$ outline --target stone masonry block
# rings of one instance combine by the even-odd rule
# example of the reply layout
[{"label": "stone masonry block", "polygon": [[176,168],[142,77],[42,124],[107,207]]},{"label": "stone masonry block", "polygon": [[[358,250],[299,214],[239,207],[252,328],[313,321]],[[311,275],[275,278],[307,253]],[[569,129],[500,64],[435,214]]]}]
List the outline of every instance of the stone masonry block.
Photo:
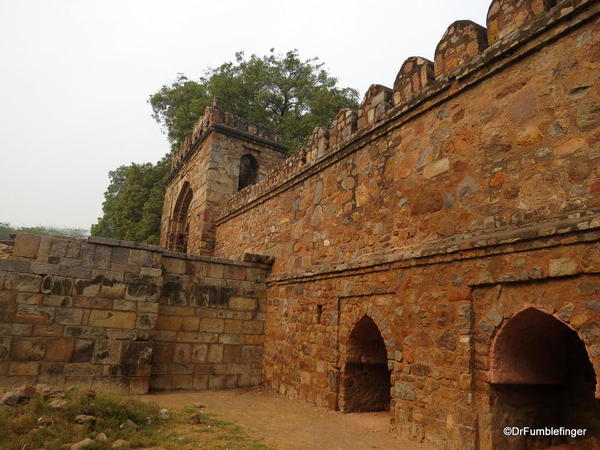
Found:
[{"label": "stone masonry block", "polygon": [[203,318],[200,320],[199,331],[204,332],[209,332],[222,333],[224,329],[224,320],[215,318]]},{"label": "stone masonry block", "polygon": [[37,275],[26,273],[10,272],[6,274],[5,287],[7,290],[11,290],[23,292],[30,292],[35,293],[40,292],[40,290],[42,279],[41,275]]},{"label": "stone masonry block", "polygon": [[105,269],[109,269],[111,264],[112,248],[108,246],[102,245],[98,245],[96,248],[94,258],[94,265],[98,268]]},{"label": "stone masonry block", "polygon": [[62,362],[69,362],[72,356],[75,340],[71,338],[52,338],[47,341],[45,361]]},{"label": "stone masonry block", "polygon": [[43,360],[46,349],[46,340],[43,338],[13,338],[10,353],[11,359],[15,361],[38,361]]},{"label": "stone masonry block", "polygon": [[246,280],[246,268],[242,266],[230,265],[224,265],[223,276],[225,279],[238,280]]},{"label": "stone masonry block", "polygon": [[53,238],[52,246],[48,257],[61,258],[66,257],[69,242],[67,239],[57,238]]},{"label": "stone masonry block", "polygon": [[69,307],[71,308],[57,308],[55,311],[55,315],[54,319],[56,323],[67,325],[80,325],[83,319],[84,311],[83,309],[75,308]]},{"label": "stone masonry block", "polygon": [[136,324],[136,328],[140,330],[151,330],[155,329],[158,317],[158,314],[148,313],[139,313],[137,319]]},{"label": "stone masonry block", "polygon": [[48,323],[53,321],[55,308],[47,306],[22,304],[18,304],[17,307],[16,316],[17,320],[25,322],[34,323]]},{"label": "stone masonry block", "polygon": [[208,344],[195,344],[192,346],[191,361],[194,363],[205,363],[207,359],[208,353]]},{"label": "stone masonry block", "polygon": [[38,376],[40,368],[40,364],[35,362],[11,362],[8,371],[9,376]]},{"label": "stone masonry block", "polygon": [[225,266],[221,264],[213,263],[208,266],[208,277],[213,278],[219,279],[223,279],[224,277],[224,268]]},{"label": "stone masonry block", "polygon": [[231,319],[226,319],[224,322],[224,328],[223,332],[225,333],[232,334],[236,334],[241,333],[243,325],[243,321]]},{"label": "stone masonry block", "polygon": [[231,297],[229,300],[229,307],[234,310],[241,311],[255,311],[257,308],[257,299],[252,298],[240,297]]},{"label": "stone masonry block", "polygon": [[21,257],[33,259],[36,258],[38,250],[40,243],[40,237],[31,235],[21,234],[17,234],[12,252],[12,256],[17,257]]},{"label": "stone masonry block", "polygon": [[222,362],[223,358],[223,345],[221,344],[210,344],[208,348],[207,361],[209,363],[218,363]]},{"label": "stone masonry block", "polygon": [[163,260],[163,265],[166,271],[166,272],[173,273],[186,274],[186,261],[181,259],[165,257]]},{"label": "stone masonry block", "polygon": [[245,321],[243,325],[243,330],[241,331],[245,334],[262,334],[264,331],[264,322],[260,321]]},{"label": "stone masonry block", "polygon": [[161,330],[172,330],[176,331],[180,330],[182,326],[183,318],[179,316],[168,315],[160,314],[157,321],[156,329]]},{"label": "stone masonry block", "polygon": [[73,283],[72,279],[68,278],[52,276],[49,275],[43,278],[41,290],[43,294],[60,295],[67,296],[71,294],[72,286]]},{"label": "stone masonry block", "polygon": [[198,317],[184,317],[183,320],[182,327],[183,331],[198,331],[200,327],[200,318]]},{"label": "stone masonry block", "polygon": [[128,264],[137,265],[143,267],[151,268],[153,264],[153,252],[145,250],[131,250],[129,255]]},{"label": "stone masonry block", "polygon": [[123,312],[99,310],[92,310],[90,314],[89,325],[102,327],[115,328],[127,328],[131,329],[135,327],[136,319],[136,314],[132,312]]}]

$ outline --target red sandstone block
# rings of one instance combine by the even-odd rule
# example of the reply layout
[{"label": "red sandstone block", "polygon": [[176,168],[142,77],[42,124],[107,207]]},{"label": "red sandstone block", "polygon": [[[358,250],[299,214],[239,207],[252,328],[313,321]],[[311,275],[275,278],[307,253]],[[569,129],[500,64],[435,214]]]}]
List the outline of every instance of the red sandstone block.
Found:
[{"label": "red sandstone block", "polygon": [[8,374],[10,376],[21,376],[19,375],[28,376],[36,376],[39,374],[39,370],[40,364],[32,362],[12,362],[9,367]]},{"label": "red sandstone block", "polygon": [[21,234],[17,234],[14,247],[13,248],[12,256],[16,257],[20,257],[33,259],[36,258],[38,250],[40,243],[40,237],[31,235]]},{"label": "red sandstone block", "polygon": [[58,338],[56,339],[48,339],[47,343],[46,350],[45,360],[50,361],[70,362],[73,351],[75,340],[70,338]]}]

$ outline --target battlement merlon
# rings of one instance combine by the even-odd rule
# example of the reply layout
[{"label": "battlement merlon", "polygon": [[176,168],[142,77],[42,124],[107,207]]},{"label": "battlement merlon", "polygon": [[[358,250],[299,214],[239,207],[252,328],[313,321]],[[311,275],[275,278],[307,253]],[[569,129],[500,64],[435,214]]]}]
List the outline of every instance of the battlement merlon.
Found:
[{"label": "battlement merlon", "polygon": [[281,137],[273,130],[267,127],[249,122],[224,110],[220,98],[214,98],[211,104],[205,108],[205,112],[198,120],[193,130],[187,138],[183,141],[178,150],[172,157],[172,172],[168,182],[172,180],[174,176],[183,165],[191,156],[211,132],[217,132],[244,140],[250,142],[266,146],[283,154],[287,154],[288,149],[282,142]]},{"label": "battlement merlon", "polygon": [[[520,47],[522,53],[528,53],[527,47],[541,35],[553,29],[559,34],[565,32],[565,22],[572,20],[577,24],[584,23],[597,14],[597,0],[592,0],[492,0],[487,15],[487,28],[467,20],[459,20],[452,23],[447,29],[436,47],[434,62],[418,56],[409,57],[403,63],[396,77],[393,88],[375,84],[368,89],[358,110],[354,111],[347,108],[340,110],[328,128],[316,127],[305,146],[281,163],[266,177],[258,183],[239,192],[228,200],[220,214],[219,223],[229,217],[273,194],[276,190],[293,181],[303,179],[302,175],[318,171],[317,166],[325,160],[334,158],[367,136],[384,129],[393,121],[405,122],[445,96],[452,96],[481,80],[488,78],[491,72],[501,70],[504,65],[522,58],[515,54]],[[542,39],[544,45],[549,41]],[[508,62],[500,64],[501,59]]]}]

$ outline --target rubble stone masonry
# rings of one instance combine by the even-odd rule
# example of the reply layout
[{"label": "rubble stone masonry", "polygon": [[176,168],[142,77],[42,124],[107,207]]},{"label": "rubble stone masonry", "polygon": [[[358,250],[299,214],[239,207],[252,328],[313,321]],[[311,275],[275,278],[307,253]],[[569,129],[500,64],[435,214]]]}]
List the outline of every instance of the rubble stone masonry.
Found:
[{"label": "rubble stone masonry", "polygon": [[504,436],[503,427],[586,428],[587,449],[600,439],[600,40],[599,0],[492,0],[486,28],[469,21],[455,21],[442,36],[433,61],[415,55],[400,64],[393,88],[371,85],[357,111],[342,109],[328,128],[316,127],[305,147],[284,159],[285,149],[273,133],[225,113],[215,100],[173,159],[173,171],[168,182],[161,231],[161,248],[89,237],[88,241],[19,236],[0,266],[0,381],[13,384],[23,381],[117,383],[137,392],[153,389],[215,389],[262,384],[282,394],[343,412],[389,410],[391,426],[400,437],[441,449],[542,448],[571,441],[566,436]]},{"label": "rubble stone masonry", "polygon": [[329,129],[316,128],[307,146],[274,169],[265,179],[228,199],[216,223],[216,256],[238,259],[246,252],[270,255],[276,260],[268,280],[264,374],[266,385],[284,395],[342,411],[389,408],[394,429],[400,436],[442,448],[528,448],[566,442],[560,438],[505,437],[503,426],[567,426],[588,428],[587,436],[600,436],[600,89],[600,2],[580,0],[556,2],[494,0],[488,15],[490,29],[463,20],[450,25],[437,48],[434,62],[418,57],[409,58],[401,67],[393,89],[372,85],[358,111],[341,110]]}]

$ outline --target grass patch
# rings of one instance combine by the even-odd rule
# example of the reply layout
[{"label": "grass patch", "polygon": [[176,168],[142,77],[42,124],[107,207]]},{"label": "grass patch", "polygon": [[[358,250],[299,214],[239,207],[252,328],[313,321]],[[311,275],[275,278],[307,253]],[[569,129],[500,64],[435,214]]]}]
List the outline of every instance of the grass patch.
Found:
[{"label": "grass patch", "polygon": [[[127,445],[120,448],[147,448],[152,447],[166,449],[231,449],[269,450],[273,449],[250,437],[244,428],[236,424],[218,419],[214,414],[201,413],[197,408],[187,408],[177,411],[171,411],[170,419],[160,419],[159,414],[160,407],[157,403],[143,402],[131,397],[112,393],[98,392],[94,397],[76,389],[68,389],[60,399],[66,401],[61,409],[51,408],[50,403],[54,398],[45,398],[38,394],[25,404],[13,406],[0,406],[0,450],[21,450],[32,449],[59,450],[65,444],[73,444],[87,438],[94,439],[102,432],[108,438],[104,442],[96,440],[86,448],[90,450],[110,449],[114,441],[119,440],[127,441]],[[79,415],[87,415],[95,417],[94,421],[83,424],[76,423],[75,418]],[[194,413],[198,413],[200,423],[191,425],[188,418]]]}]

